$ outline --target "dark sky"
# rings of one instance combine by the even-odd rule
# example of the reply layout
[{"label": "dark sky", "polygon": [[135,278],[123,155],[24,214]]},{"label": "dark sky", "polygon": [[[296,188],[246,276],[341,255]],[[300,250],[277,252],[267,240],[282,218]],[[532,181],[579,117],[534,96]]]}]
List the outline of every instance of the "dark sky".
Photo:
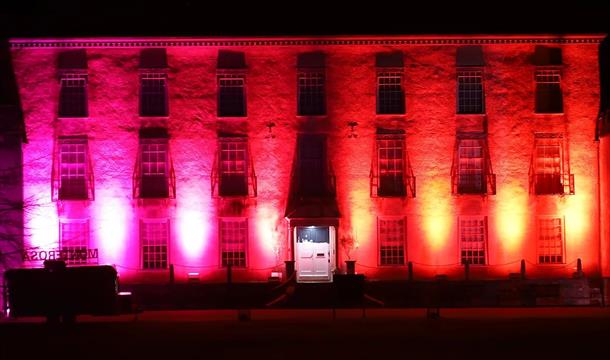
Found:
[{"label": "dark sky", "polygon": [[443,2],[431,0],[390,2],[378,0],[374,1],[292,0],[277,1],[253,0],[242,2],[234,0],[170,0],[166,2],[153,1],[82,0],[78,1],[2,0],[0,7],[0,28],[4,37],[30,36],[42,37],[63,36],[83,36],[162,35],[166,36],[253,35],[416,33],[522,33],[607,32],[610,28],[610,0],[563,0],[547,1],[523,0],[455,1]]}]

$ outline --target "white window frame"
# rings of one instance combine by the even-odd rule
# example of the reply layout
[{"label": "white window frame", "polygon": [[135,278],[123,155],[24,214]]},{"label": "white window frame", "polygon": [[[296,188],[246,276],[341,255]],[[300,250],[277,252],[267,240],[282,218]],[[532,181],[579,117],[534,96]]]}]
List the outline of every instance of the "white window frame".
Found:
[{"label": "white window frame", "polygon": [[[58,108],[58,118],[88,117],[89,113],[88,104],[88,77],[87,73],[79,72],[63,72],[59,75],[60,89]],[[78,115],[79,116],[62,113],[64,100],[65,94],[63,90],[67,88],[81,88],[84,99],[84,114]],[[70,107],[74,108],[74,99],[71,99],[70,103]],[[75,93],[69,93],[72,95]]]},{"label": "white window frame", "polygon": [[[482,68],[462,68],[457,69],[456,77],[457,85],[457,94],[456,108],[457,114],[485,114],[485,94],[483,72]],[[473,111],[473,108],[477,108],[481,111]]]},{"label": "white window frame", "polygon": [[[538,216],[536,220],[536,263],[540,265],[559,265],[566,264],[566,249],[565,226],[565,216],[555,215],[546,215],[544,216]],[[559,255],[546,250],[553,248],[557,248],[557,243],[553,244],[543,244],[542,241],[552,242],[556,242],[556,240],[550,239],[542,239],[542,221],[553,221],[555,220],[559,220],[561,229],[560,230],[560,234],[561,238],[558,245],[561,247]],[[561,262],[540,261],[542,256],[546,256],[550,257],[557,256],[561,256]]]},{"label": "white window frame", "polygon": [[[169,267],[170,261],[170,240],[171,236],[169,219],[163,218],[159,219],[141,219],[139,229],[140,259],[140,266],[142,270],[152,271],[159,270],[165,270]],[[148,256],[153,256],[153,260],[151,260],[152,266],[146,267],[146,263],[145,246],[152,247],[161,246],[161,247],[165,246],[165,252],[162,251],[158,252],[153,250]],[[155,234],[164,231],[166,236],[164,240],[160,238],[147,238],[146,236],[151,234],[151,229],[145,228],[150,225],[151,226],[159,225],[157,226],[165,226],[165,229],[155,230]],[[156,259],[156,255],[160,254],[162,255],[165,253],[165,261],[161,256],[160,260]],[[163,266],[163,262],[165,262],[165,266]]]},{"label": "white window frame", "polygon": [[[139,114],[143,117],[166,117],[169,115],[168,92],[168,87],[167,74],[164,72],[147,72],[140,72],[140,103]],[[155,115],[143,114],[143,110],[146,96],[150,98],[154,98],[157,96],[161,96],[162,93],[165,114],[161,115]],[[144,84],[146,81],[153,82],[158,86],[153,88],[157,91],[152,91],[144,92],[145,89]],[[147,87],[148,90],[154,87],[148,87]]]},{"label": "white window frame", "polygon": [[[224,268],[228,266],[228,261],[226,265],[223,260],[224,256],[224,253],[238,253],[243,249],[243,264],[234,264],[235,257],[231,257],[232,268],[248,268],[248,260],[249,228],[248,219],[245,217],[221,217],[218,222],[219,242],[219,266]],[[226,241],[228,240],[235,239],[235,236],[230,239],[225,238],[223,231],[225,231],[224,224],[238,224],[239,228],[234,228],[230,229],[233,234],[237,231],[244,231],[244,238],[237,242]],[[231,243],[233,243],[235,249],[229,249]],[[240,227],[244,226],[244,228]]]},{"label": "white window frame", "polygon": [[[458,216],[458,248],[459,253],[458,255],[460,264],[465,265],[465,260],[471,260],[475,258],[480,258],[480,256],[473,256],[471,252],[470,256],[463,257],[463,251],[483,251],[482,263],[479,262],[475,263],[471,261],[469,262],[469,266],[483,266],[488,265],[488,221],[487,216]],[[475,228],[478,230],[482,229],[483,233],[475,232],[471,230]],[[469,224],[463,224],[463,222],[469,222]],[[482,241],[480,238],[482,235]],[[474,222],[477,224],[472,224]]]},{"label": "white window frame", "polygon": [[[380,267],[387,267],[404,266],[407,261],[407,224],[406,217],[402,216],[381,216],[377,218],[377,251],[378,263]],[[398,241],[401,245],[392,246],[397,248],[398,253],[402,246],[402,257],[400,262],[396,263],[392,261],[390,263],[384,262],[384,258],[382,255],[382,246],[384,246],[384,239],[382,236],[382,222],[398,222],[402,221],[402,239]],[[395,259],[400,259],[399,255],[393,255],[388,258]],[[387,243],[397,242],[397,240],[390,242],[386,238],[385,246],[388,247]]]},{"label": "white window frame", "polygon": [[[89,248],[90,238],[90,232],[89,219],[60,219],[59,224],[59,249],[62,254],[67,250],[67,258],[63,259],[67,265],[79,265],[87,263],[87,252]],[[77,252],[83,252],[83,258],[69,259],[76,249]],[[76,236],[76,238],[66,239],[66,234],[67,230],[69,233],[76,234],[80,234],[80,236]],[[82,226],[79,232],[72,229],[67,229],[65,228],[74,227],[75,225]]]}]

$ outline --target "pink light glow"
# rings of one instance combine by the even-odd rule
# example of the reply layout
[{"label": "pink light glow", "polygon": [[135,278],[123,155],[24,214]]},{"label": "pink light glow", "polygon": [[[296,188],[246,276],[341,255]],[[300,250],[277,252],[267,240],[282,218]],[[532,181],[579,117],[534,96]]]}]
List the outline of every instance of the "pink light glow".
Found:
[{"label": "pink light glow", "polygon": [[138,260],[138,246],[137,241],[129,241],[128,231],[132,230],[127,227],[131,219],[130,212],[131,208],[128,203],[119,199],[111,198],[98,200],[101,204],[97,209],[93,231],[97,233],[98,245],[101,256],[100,260],[107,263],[118,264],[124,266],[133,264],[126,264],[124,260]]},{"label": "pink light glow", "polygon": [[177,237],[179,248],[179,253],[187,263],[186,265],[202,265],[204,258],[208,259],[213,256],[212,254],[206,255],[207,241],[209,234],[209,224],[202,211],[179,207],[177,211]]}]

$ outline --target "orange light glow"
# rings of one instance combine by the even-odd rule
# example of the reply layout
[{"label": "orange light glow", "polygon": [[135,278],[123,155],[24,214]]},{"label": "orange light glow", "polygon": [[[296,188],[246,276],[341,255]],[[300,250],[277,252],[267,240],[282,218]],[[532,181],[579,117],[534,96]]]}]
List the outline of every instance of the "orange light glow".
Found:
[{"label": "orange light glow", "polygon": [[454,217],[449,204],[449,199],[446,195],[448,191],[446,181],[435,180],[427,183],[422,187],[421,195],[417,196],[421,198],[421,212],[423,219],[424,230],[425,236],[425,240],[430,247],[432,251],[437,252],[445,247],[449,240],[449,235],[452,225]]},{"label": "orange light glow", "polygon": [[513,260],[513,257],[518,258],[524,242],[527,217],[527,195],[522,187],[508,185],[496,193],[498,206],[496,221],[497,224],[499,243],[507,257]]}]

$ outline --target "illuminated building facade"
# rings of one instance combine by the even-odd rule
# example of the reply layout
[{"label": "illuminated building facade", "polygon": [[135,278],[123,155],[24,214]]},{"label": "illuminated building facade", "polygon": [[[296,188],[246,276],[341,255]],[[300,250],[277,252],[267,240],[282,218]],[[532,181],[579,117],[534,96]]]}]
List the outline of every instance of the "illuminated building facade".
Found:
[{"label": "illuminated building facade", "polygon": [[502,279],[526,266],[528,278],[571,278],[580,258],[584,274],[591,277],[610,277],[610,259],[607,209],[601,209],[600,190],[607,197],[608,181],[600,183],[600,148],[595,136],[599,110],[599,76],[598,47],[604,36],[505,36],[431,36],[197,39],[193,38],[12,39],[11,50],[25,120],[27,143],[23,143],[23,197],[35,199],[37,206],[25,214],[25,265],[38,266],[42,258],[67,258],[69,263],[104,263],[115,264],[124,283],[165,283],[171,268],[177,282],[194,276],[203,281],[224,281],[230,264],[234,281],[266,281],[272,271],[283,271],[285,261],[294,261],[298,282],[329,282],[348,260],[356,260],[356,271],[376,280],[406,279],[410,268],[415,279],[429,279],[441,274],[462,279],[466,266],[472,279]]}]

